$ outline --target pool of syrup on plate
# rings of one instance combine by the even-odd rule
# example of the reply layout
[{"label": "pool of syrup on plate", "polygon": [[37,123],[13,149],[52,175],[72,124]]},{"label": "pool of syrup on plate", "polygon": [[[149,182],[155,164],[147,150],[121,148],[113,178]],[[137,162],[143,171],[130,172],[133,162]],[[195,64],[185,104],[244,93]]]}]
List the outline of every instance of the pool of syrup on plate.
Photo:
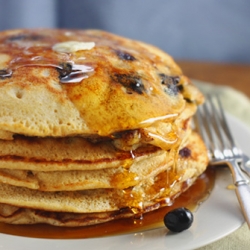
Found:
[{"label": "pool of syrup on plate", "polygon": [[164,227],[163,220],[165,214],[175,208],[182,207],[186,207],[193,211],[195,216],[195,211],[198,209],[199,205],[207,199],[213,188],[215,179],[215,170],[212,168],[208,168],[205,173],[202,174],[191,187],[177,198],[172,206],[168,207],[163,207],[155,211],[144,214],[142,219],[135,219],[131,218],[121,219],[97,225],[84,227],[59,227],[42,224],[34,225],[12,225],[0,223],[0,233],[21,236],[39,238],[62,239],[74,239],[100,237],[125,234],[130,233],[141,232],[141,231]]}]

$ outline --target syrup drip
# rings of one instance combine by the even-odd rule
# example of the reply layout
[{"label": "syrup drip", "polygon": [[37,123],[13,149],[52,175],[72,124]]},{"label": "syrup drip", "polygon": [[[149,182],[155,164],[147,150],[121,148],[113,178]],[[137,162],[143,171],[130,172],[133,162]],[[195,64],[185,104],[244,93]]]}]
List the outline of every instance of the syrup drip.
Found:
[{"label": "syrup drip", "polygon": [[73,63],[72,70],[69,74],[65,76],[60,78],[60,82],[63,83],[76,83],[80,82],[84,79],[85,79],[89,77],[89,73],[94,72],[94,69],[91,67],[86,65],[74,64]]},{"label": "syrup drip", "polygon": [[[94,72],[94,71],[93,67],[85,65],[75,64],[73,64],[72,69],[72,71],[68,74],[62,77],[60,77],[60,82],[63,83],[78,83],[87,78],[91,75],[89,74]],[[16,66],[4,71],[5,70],[1,70],[0,73],[0,77],[3,78],[7,78],[12,76],[13,72],[13,70],[16,70],[22,67],[30,67],[34,66],[39,67],[53,67],[59,69],[57,70],[61,70],[63,68],[59,65],[48,63],[47,64],[36,62],[38,63],[28,63],[26,62],[25,64]],[[33,59],[32,57],[31,60]]]},{"label": "syrup drip", "polygon": [[164,227],[163,219],[165,214],[175,208],[181,207],[185,207],[195,212],[201,204],[203,202],[207,199],[214,185],[215,177],[215,170],[212,168],[208,168],[206,172],[202,174],[192,186],[178,197],[171,206],[166,206],[152,212],[144,214],[143,217],[138,219],[132,218],[121,219],[97,225],[84,227],[57,227],[43,224],[37,225],[12,225],[0,223],[0,232],[2,233],[21,236],[39,238],[62,239],[72,239],[101,237],[114,235],[118,235],[138,232]]},{"label": "syrup drip", "polygon": [[62,53],[57,53],[53,52],[49,53],[47,52],[52,48],[44,46],[39,46],[35,47],[32,42],[29,46],[24,47],[21,54],[15,46],[8,49],[12,51],[12,59],[9,63],[8,69],[0,69],[0,78],[2,79],[6,78],[11,77],[15,70],[24,67],[52,67],[58,69],[59,73],[63,69],[62,65],[66,64],[71,65],[71,71],[66,73],[67,75],[60,77],[60,83],[78,83],[87,78],[94,72],[94,67],[87,65],[83,57],[77,58],[73,58],[72,54]]}]

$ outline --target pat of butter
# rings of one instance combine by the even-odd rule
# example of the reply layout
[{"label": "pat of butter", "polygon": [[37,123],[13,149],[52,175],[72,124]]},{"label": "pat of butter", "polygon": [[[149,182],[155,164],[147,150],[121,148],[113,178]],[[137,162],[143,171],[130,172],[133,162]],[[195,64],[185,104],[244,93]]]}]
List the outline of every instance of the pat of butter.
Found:
[{"label": "pat of butter", "polygon": [[57,52],[64,53],[70,53],[82,50],[91,50],[95,45],[95,43],[93,42],[84,42],[72,41],[68,41],[66,42],[58,43],[53,46],[52,49]]}]

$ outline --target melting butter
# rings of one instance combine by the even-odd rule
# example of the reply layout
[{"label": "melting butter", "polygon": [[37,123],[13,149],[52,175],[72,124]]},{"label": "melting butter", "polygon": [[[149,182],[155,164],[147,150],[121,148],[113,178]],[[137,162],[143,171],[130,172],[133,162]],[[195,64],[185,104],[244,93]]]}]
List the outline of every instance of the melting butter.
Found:
[{"label": "melting butter", "polygon": [[55,44],[52,48],[55,51],[61,53],[70,53],[82,50],[90,50],[95,47],[95,43],[93,42],[88,42],[70,41],[66,41],[68,42],[63,42]]}]

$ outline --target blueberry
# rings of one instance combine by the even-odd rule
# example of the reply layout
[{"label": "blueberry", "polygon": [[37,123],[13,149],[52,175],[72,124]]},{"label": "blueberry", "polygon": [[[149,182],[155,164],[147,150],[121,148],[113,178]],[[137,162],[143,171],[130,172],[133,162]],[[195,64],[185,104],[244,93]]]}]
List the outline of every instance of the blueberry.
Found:
[{"label": "blueberry", "polygon": [[116,53],[120,59],[128,61],[135,61],[136,59],[134,56],[126,52],[120,50],[116,50]]},{"label": "blueberry", "polygon": [[184,158],[187,158],[191,156],[191,150],[189,148],[185,147],[183,148],[179,151],[179,155]]},{"label": "blueberry", "polygon": [[124,86],[127,90],[127,93],[131,94],[131,91],[133,91],[139,94],[143,94],[146,90],[145,91],[145,87],[142,81],[139,76],[132,74],[119,74],[117,73],[113,75],[112,78],[115,82],[119,83]]},{"label": "blueberry", "polygon": [[8,78],[12,76],[12,72],[9,70],[4,69],[0,69],[0,79],[3,79]]},{"label": "blueberry", "polygon": [[186,208],[182,207],[173,210],[167,213],[164,217],[164,223],[165,225],[170,231],[175,232],[182,232],[182,231],[187,229],[192,225],[193,221],[193,215],[191,211]]}]

